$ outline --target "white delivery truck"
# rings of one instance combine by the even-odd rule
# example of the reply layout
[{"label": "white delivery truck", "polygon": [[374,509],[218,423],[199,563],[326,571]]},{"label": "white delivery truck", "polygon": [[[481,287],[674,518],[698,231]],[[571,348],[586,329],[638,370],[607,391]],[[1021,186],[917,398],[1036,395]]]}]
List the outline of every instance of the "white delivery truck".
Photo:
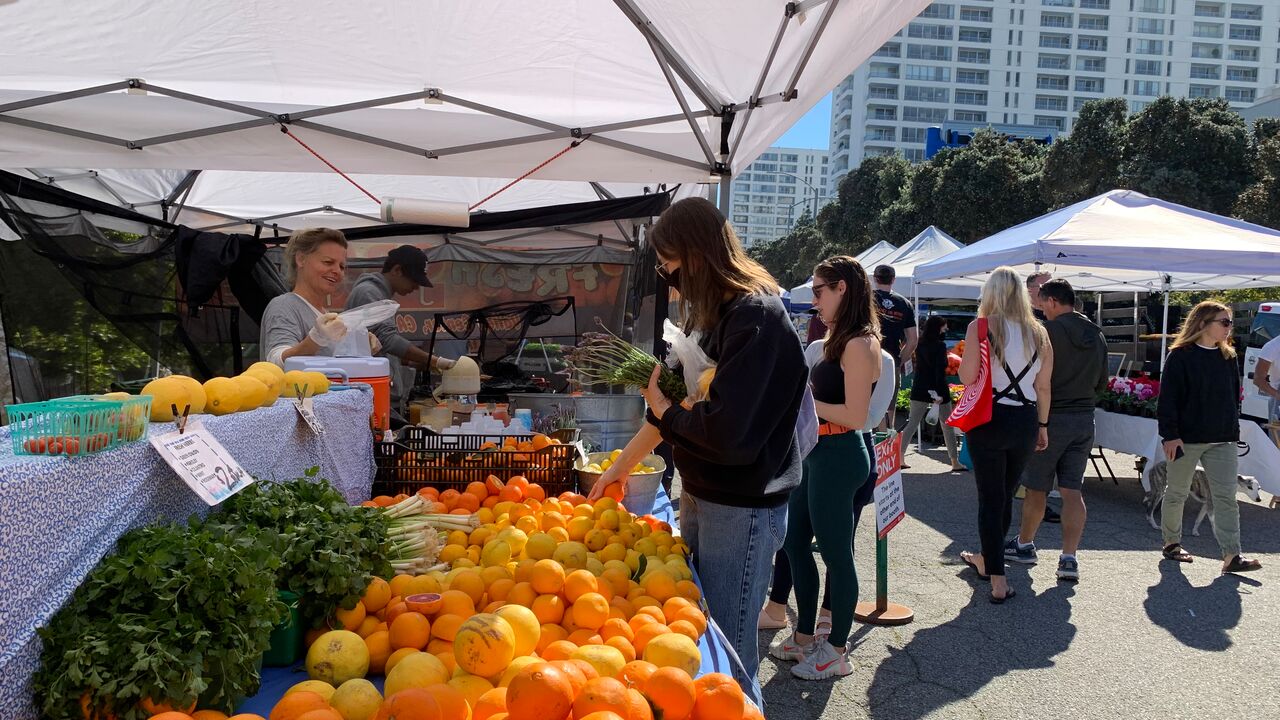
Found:
[{"label": "white delivery truck", "polygon": [[[1269,398],[1263,395],[1254,383],[1254,376],[1261,348],[1270,340],[1280,336],[1280,301],[1262,302],[1252,324],[1248,335],[1244,366],[1242,414],[1258,420],[1266,420],[1269,406]],[[1276,374],[1278,370],[1272,369],[1272,377]]]}]

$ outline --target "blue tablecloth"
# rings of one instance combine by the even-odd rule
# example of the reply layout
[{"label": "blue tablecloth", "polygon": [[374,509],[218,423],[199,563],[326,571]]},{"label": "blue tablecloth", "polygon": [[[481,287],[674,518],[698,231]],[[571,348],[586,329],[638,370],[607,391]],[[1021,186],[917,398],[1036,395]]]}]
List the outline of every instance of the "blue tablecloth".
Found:
[{"label": "blue tablecloth", "polygon": [[[0,719],[23,720],[35,717],[28,683],[37,666],[41,647],[35,629],[48,621],[125,531],[161,521],[182,521],[193,514],[204,515],[210,508],[177,478],[145,440],[93,455],[74,458],[14,456],[8,428],[0,428]],[[316,408],[327,430],[318,438],[305,427],[289,401],[281,400],[272,407],[220,417],[200,416],[203,423],[248,472],[263,480],[291,480],[313,465],[353,504],[368,499],[374,470],[368,420],[372,407],[372,393],[358,387],[317,397]],[[152,424],[151,433],[172,431],[172,424]]]},{"label": "blue tablecloth", "polygon": [[[308,678],[301,662],[291,667],[263,668],[261,688],[255,696],[247,700],[236,710],[240,713],[255,713],[267,718],[271,709],[291,686]],[[727,640],[716,624],[709,619],[708,630],[698,642],[703,661],[697,675],[718,672],[733,675],[732,667],[739,662],[729,647]],[[674,530],[678,530],[671,500],[660,487],[652,514],[671,525]],[[383,677],[371,675],[370,679],[381,692],[383,688]],[[703,611],[708,612],[704,604]]]}]

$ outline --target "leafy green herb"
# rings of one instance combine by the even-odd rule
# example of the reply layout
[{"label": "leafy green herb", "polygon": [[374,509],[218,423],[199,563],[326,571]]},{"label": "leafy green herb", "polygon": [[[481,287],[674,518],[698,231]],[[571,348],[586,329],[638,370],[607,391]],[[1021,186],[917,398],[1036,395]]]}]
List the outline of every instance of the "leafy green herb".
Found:
[{"label": "leafy green herb", "polygon": [[257,665],[268,645],[273,626],[283,618],[287,607],[279,601],[273,582],[281,562],[265,537],[255,530],[193,520],[186,525],[167,525],[134,530],[120,538],[116,553],[102,560],[40,635],[43,642],[42,663],[33,680],[33,691],[42,716],[50,720],[83,719],[82,696],[93,714],[125,720],[140,720],[148,716],[137,704],[144,698],[185,707],[199,699],[201,706],[230,710],[238,699],[256,692],[260,683]]}]

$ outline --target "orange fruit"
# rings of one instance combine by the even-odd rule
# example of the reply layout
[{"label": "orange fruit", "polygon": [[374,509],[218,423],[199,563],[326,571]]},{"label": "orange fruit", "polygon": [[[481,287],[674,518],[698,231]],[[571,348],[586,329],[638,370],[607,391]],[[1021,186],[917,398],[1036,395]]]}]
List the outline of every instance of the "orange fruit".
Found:
[{"label": "orange fruit", "polygon": [[414,612],[406,612],[399,615],[389,626],[389,641],[391,649],[411,648],[420,649],[425,648],[432,635],[431,624],[424,615]]},{"label": "orange fruit", "polygon": [[426,690],[433,695],[440,709],[440,720],[468,720],[471,714],[470,708],[464,695],[457,689],[447,684],[435,684],[427,687]]},{"label": "orange fruit", "polygon": [[638,633],[642,628],[648,625],[661,624],[650,615],[636,613],[628,623],[634,633]]},{"label": "orange fruit", "polygon": [[667,626],[660,623],[655,622],[646,625],[636,630],[635,637],[632,644],[638,654],[643,655],[649,642],[655,638],[672,632]]},{"label": "orange fruit", "polygon": [[676,612],[675,619],[676,622],[686,622],[692,625],[695,629],[699,638],[706,633],[707,627],[707,618],[698,608],[688,608]]},{"label": "orange fruit", "polygon": [[[384,666],[383,674],[389,674],[396,664],[405,657],[420,651],[413,648],[403,648],[398,650],[394,650],[386,660]],[[371,672],[372,670],[372,657],[371,659]]]},{"label": "orange fruit", "polygon": [[740,718],[743,714],[746,703],[744,694],[733,678],[722,673],[711,673],[696,680],[695,684],[698,694],[693,711],[690,716],[690,720],[721,720],[725,718]]},{"label": "orange fruit", "polygon": [[427,644],[426,652],[436,655],[452,655],[453,651],[453,646],[452,642],[438,638],[434,638]]},{"label": "orange fruit", "polygon": [[564,618],[565,612],[565,605],[558,595],[550,594],[544,594],[537,597],[534,601],[531,608],[540,623],[545,624],[560,624]]},{"label": "orange fruit", "polygon": [[597,578],[589,570],[575,570],[565,577],[564,584],[564,591],[567,602],[576,603],[581,596],[588,593],[598,593],[599,585]]},{"label": "orange fruit", "polygon": [[429,616],[439,613],[443,606],[443,600],[441,595],[437,593],[419,593],[409,595],[404,598],[403,603],[410,611]]},{"label": "orange fruit", "polygon": [[227,720],[227,715],[221,711],[213,710],[200,710],[191,714],[191,720]]},{"label": "orange fruit", "polygon": [[584,660],[576,658],[570,658],[567,662],[580,670],[587,681],[601,676],[594,666]]},{"label": "orange fruit", "polygon": [[506,485],[517,487],[523,490],[527,489],[530,485],[528,479],[520,475],[514,475],[507,481]]},{"label": "orange fruit", "polygon": [[756,706],[749,702],[746,703],[743,715],[741,720],[765,720],[764,716]]},{"label": "orange fruit", "polygon": [[686,636],[695,643],[699,640],[700,634],[693,624],[685,620],[677,620],[669,625],[670,630],[674,633]]},{"label": "orange fruit", "polygon": [[553,594],[558,593],[565,587],[565,572],[560,563],[549,559],[536,561],[531,573],[530,582],[534,589],[540,594]]},{"label": "orange fruit", "polygon": [[374,613],[384,608],[392,596],[390,584],[384,579],[374,576],[371,580],[364,593],[361,600],[367,612]]},{"label": "orange fruit", "polygon": [[463,617],[459,615],[440,615],[432,627],[432,637],[441,640],[452,643],[459,629],[465,621]]},{"label": "orange fruit", "polygon": [[665,616],[660,607],[650,605],[648,606],[638,607],[636,612],[639,614],[644,614],[653,617],[657,622],[665,624],[667,621]]},{"label": "orange fruit", "polygon": [[407,604],[402,600],[394,598],[384,610],[384,621],[389,625],[400,615],[408,611]]},{"label": "orange fruit", "polygon": [[567,640],[559,640],[551,643],[544,648],[539,654],[542,658],[549,661],[560,660],[567,660],[578,650],[578,646],[572,642]]},{"label": "orange fruit", "polygon": [[541,720],[565,718],[571,711],[574,699],[570,682],[562,671],[546,662],[529,666],[516,675],[507,689],[508,720]]},{"label": "orange fruit", "polygon": [[354,607],[350,610],[339,607],[335,611],[335,619],[341,628],[349,631],[354,632],[360,628],[367,614],[366,608],[361,602],[357,601]]},{"label": "orange fruit", "polygon": [[230,717],[226,720],[268,720],[259,715],[251,713],[242,713],[244,714],[238,714]]},{"label": "orange fruit", "polygon": [[374,720],[438,720],[442,718],[441,708],[434,695],[423,687],[412,687],[397,692],[386,699],[376,715]]},{"label": "orange fruit", "polygon": [[669,599],[664,603],[661,609],[667,623],[674,622],[677,618],[678,612],[683,609],[690,608],[697,608],[694,604],[685,598],[676,596]]},{"label": "orange fruit", "polygon": [[541,501],[545,501],[547,497],[544,489],[539,484],[529,484],[525,491],[528,498],[529,497]]},{"label": "orange fruit", "polygon": [[343,716],[338,711],[331,708],[323,708],[306,712],[296,718],[296,720],[344,720]]},{"label": "orange fruit", "polygon": [[514,604],[526,607],[531,607],[538,595],[529,582],[517,582],[506,595],[506,600],[507,604]]},{"label": "orange fruit", "polygon": [[520,503],[524,498],[524,493],[522,489],[508,483],[498,494],[500,501],[506,501]]},{"label": "orange fruit", "polygon": [[564,628],[559,625],[553,624],[541,624],[540,633],[535,649],[536,654],[542,655],[547,646],[554,642],[558,641],[567,640],[569,634]]},{"label": "orange fruit", "polygon": [[471,493],[463,493],[458,499],[455,506],[454,511],[463,510],[469,513],[474,513],[480,508],[483,498]]},{"label": "orange fruit", "polygon": [[477,481],[473,481],[468,484],[465,492],[468,494],[475,495],[481,498],[487,497],[489,493],[485,483]]},{"label": "orange fruit", "polygon": [[166,711],[158,714],[152,714],[149,720],[191,720],[191,716],[185,713],[174,711]]},{"label": "orange fruit", "polygon": [[701,592],[697,585],[693,581],[687,580],[682,580],[677,582],[676,586],[676,590],[679,595],[695,603],[701,599]]},{"label": "orange fruit", "polygon": [[475,614],[475,600],[467,593],[455,589],[451,589],[441,593],[442,604],[440,614],[456,615],[465,618]]},{"label": "orange fruit", "polygon": [[361,624],[355,631],[361,638],[366,638],[372,633],[377,631],[378,626],[382,624],[380,620],[374,615],[368,615]]},{"label": "orange fruit", "polygon": [[570,683],[574,697],[576,698],[585,686],[589,679],[581,667],[570,660],[560,660],[549,663],[565,674]]},{"label": "orange fruit", "polygon": [[369,652],[369,673],[376,674],[383,674],[386,670],[386,664],[393,650],[390,641],[390,634],[386,631],[379,631],[371,634],[364,639]]},{"label": "orange fruit", "polygon": [[600,627],[600,634],[606,641],[615,637],[620,637],[625,639],[629,644],[634,638],[634,632],[626,621],[616,618],[610,618]]},{"label": "orange fruit", "polygon": [[495,688],[482,694],[472,709],[472,720],[490,720],[496,713],[506,714],[506,700],[507,688]]},{"label": "orange fruit", "polygon": [[575,715],[575,720],[628,720],[628,718],[612,711],[597,711],[579,718]]},{"label": "orange fruit", "polygon": [[648,701],[642,693],[633,689],[628,689],[629,711],[628,716],[629,720],[654,720],[654,715]]},{"label": "orange fruit", "polygon": [[319,709],[327,709],[329,705],[325,698],[316,693],[308,691],[298,691],[287,694],[278,701],[271,711],[268,720],[292,720],[309,711]]},{"label": "orange fruit", "polygon": [[465,569],[456,573],[450,582],[449,591],[457,591],[466,594],[472,602],[473,608],[481,602],[486,590],[486,585],[480,573],[473,569]]},{"label": "orange fruit", "polygon": [[692,712],[697,698],[697,691],[693,679],[679,668],[665,667],[657,670],[649,677],[644,687],[644,693],[658,710],[662,712],[664,720],[686,720]]},{"label": "orange fruit", "polygon": [[573,717],[577,720],[581,720],[592,713],[603,711],[610,711],[625,717],[628,712],[628,706],[627,687],[621,682],[611,677],[603,677],[589,680],[577,696],[573,704]]},{"label": "orange fruit", "polygon": [[512,590],[516,584],[513,579],[501,578],[492,582],[487,589],[487,595],[491,601],[499,601],[504,603]]},{"label": "orange fruit", "polygon": [[592,630],[596,630],[602,627],[609,618],[609,605],[603,596],[595,592],[589,592],[580,596],[574,603],[574,621],[579,627]]},{"label": "orange fruit", "polygon": [[633,689],[644,690],[648,681],[658,668],[651,663],[641,660],[636,660],[627,663],[616,677]]},{"label": "orange fruit", "polygon": [[567,639],[579,647],[589,645],[597,645],[604,644],[604,639],[594,631],[589,629],[578,629],[571,633]]},{"label": "orange fruit", "polygon": [[486,495],[497,495],[506,484],[501,479],[494,475],[489,475],[485,482]]},{"label": "orange fruit", "polygon": [[637,653],[632,644],[626,639],[620,636],[616,636],[605,640],[605,644],[615,648],[621,652],[626,662],[630,662],[637,659]]}]

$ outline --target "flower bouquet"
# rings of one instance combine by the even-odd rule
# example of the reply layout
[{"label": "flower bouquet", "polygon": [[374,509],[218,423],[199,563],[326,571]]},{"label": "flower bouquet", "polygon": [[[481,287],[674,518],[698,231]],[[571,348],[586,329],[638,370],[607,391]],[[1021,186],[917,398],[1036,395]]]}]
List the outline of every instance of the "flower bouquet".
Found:
[{"label": "flower bouquet", "polygon": [[1155,417],[1159,393],[1159,382],[1144,375],[1132,378],[1116,377],[1108,381],[1107,389],[1099,398],[1098,405],[1106,410],[1123,414],[1146,417]]}]

